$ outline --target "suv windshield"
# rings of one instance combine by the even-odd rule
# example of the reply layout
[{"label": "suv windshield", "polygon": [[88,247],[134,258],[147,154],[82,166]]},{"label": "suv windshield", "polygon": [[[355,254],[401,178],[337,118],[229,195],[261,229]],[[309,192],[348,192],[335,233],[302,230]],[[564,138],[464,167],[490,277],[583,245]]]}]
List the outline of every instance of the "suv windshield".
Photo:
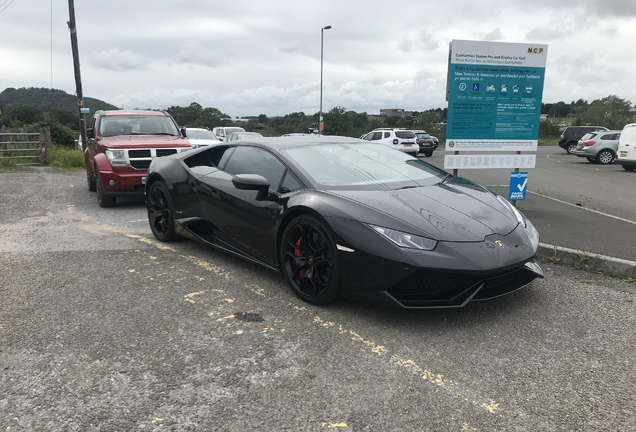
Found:
[{"label": "suv windshield", "polygon": [[175,124],[170,117],[162,116],[148,116],[123,115],[119,116],[105,116],[101,117],[99,127],[99,134],[105,137],[121,135],[166,135],[179,136],[179,132]]},{"label": "suv windshield", "polygon": [[415,134],[411,131],[395,131],[396,137],[404,139],[415,138]]},{"label": "suv windshield", "polygon": [[201,139],[218,140],[218,139],[212,132],[208,130],[196,129],[186,129],[187,136],[188,138],[197,139]]}]

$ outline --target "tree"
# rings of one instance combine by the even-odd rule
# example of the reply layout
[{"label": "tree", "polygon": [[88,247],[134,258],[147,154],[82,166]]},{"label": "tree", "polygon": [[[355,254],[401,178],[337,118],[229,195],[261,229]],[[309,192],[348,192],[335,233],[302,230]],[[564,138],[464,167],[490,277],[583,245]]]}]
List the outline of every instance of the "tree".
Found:
[{"label": "tree", "polygon": [[346,110],[344,107],[336,106],[324,115],[325,129],[323,133],[327,135],[334,135],[349,136],[353,131],[353,121],[351,116],[346,115]]},{"label": "tree", "polygon": [[56,120],[61,124],[74,130],[79,130],[79,116],[77,113],[70,110],[66,108],[54,108],[47,114]]},{"label": "tree", "polygon": [[193,126],[202,127],[207,127],[211,129],[220,125],[223,114],[218,109],[209,107],[201,110],[197,116]]},{"label": "tree", "polygon": [[258,117],[258,123],[265,125],[267,125],[269,119],[268,119],[267,115],[263,114],[260,114]]},{"label": "tree", "polygon": [[613,129],[622,129],[628,123],[630,123],[632,117],[630,111],[632,105],[630,101],[620,98],[615,95],[610,95],[602,99],[594,100],[585,111],[577,116],[576,121],[576,125],[593,125],[604,126]]}]

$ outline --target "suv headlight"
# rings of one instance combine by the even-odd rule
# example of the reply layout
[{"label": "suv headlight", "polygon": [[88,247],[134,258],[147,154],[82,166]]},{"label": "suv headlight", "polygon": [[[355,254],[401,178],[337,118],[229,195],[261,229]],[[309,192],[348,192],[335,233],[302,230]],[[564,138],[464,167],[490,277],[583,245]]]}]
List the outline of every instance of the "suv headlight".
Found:
[{"label": "suv headlight", "polygon": [[431,251],[435,248],[438,242],[434,240],[403,232],[387,228],[371,225],[367,225],[372,229],[398,246],[404,248]]},{"label": "suv headlight", "polygon": [[105,153],[109,161],[112,166],[127,166],[128,164],[126,160],[125,150],[106,150]]}]

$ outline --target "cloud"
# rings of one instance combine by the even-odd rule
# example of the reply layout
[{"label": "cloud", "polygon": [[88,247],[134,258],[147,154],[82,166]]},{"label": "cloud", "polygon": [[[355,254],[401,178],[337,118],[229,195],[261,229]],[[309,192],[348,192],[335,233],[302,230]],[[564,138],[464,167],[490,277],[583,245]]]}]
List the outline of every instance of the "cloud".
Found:
[{"label": "cloud", "polygon": [[485,35],[483,39],[487,41],[496,41],[503,40],[504,38],[500,28],[497,27],[490,32]]},{"label": "cloud", "polygon": [[218,53],[215,51],[197,44],[187,44],[189,45],[184,45],[176,56],[177,62],[181,63],[211,67],[217,67],[222,63]]},{"label": "cloud", "polygon": [[92,65],[98,68],[117,71],[118,70],[141,70],[148,69],[148,59],[141,54],[126,50],[122,51],[116,48],[105,51],[92,53],[89,60]]}]

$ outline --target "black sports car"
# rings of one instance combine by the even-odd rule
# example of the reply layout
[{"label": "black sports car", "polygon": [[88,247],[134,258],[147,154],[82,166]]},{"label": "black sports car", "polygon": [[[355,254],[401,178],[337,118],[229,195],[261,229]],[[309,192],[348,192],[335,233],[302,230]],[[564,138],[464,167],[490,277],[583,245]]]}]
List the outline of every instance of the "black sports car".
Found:
[{"label": "black sports car", "polygon": [[408,308],[461,307],[473,300],[482,300],[513,292],[544,275],[534,259],[540,238],[532,224],[507,201],[490,190],[460,177],[455,177],[425,162],[383,145],[345,137],[308,136],[304,137],[261,138],[225,143],[155,159],[150,166],[146,183],[146,200],[150,226],[155,237],[162,241],[171,241],[183,236],[200,241],[282,273],[292,289],[301,299],[313,304],[327,304],[341,297],[363,298]]}]

